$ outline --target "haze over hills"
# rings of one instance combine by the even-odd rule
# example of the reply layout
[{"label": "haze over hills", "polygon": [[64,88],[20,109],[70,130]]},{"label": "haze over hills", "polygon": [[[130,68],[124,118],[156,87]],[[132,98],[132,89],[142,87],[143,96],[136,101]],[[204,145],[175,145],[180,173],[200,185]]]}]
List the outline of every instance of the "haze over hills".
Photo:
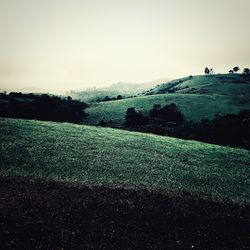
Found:
[{"label": "haze over hills", "polygon": [[112,90],[127,92],[138,93],[140,92],[151,88],[154,87],[159,84],[170,81],[170,78],[161,78],[153,81],[142,83],[128,83],[120,82],[112,84],[109,88]]},{"label": "haze over hills", "polygon": [[105,98],[105,96],[114,97],[118,95],[129,96],[133,95],[137,95],[137,94],[152,88],[159,84],[166,82],[167,82],[171,79],[168,78],[162,78],[157,80],[143,83],[128,83],[122,82],[114,83],[109,86],[101,88],[96,87],[79,90],[71,90],[68,94],[74,98],[79,99],[83,101],[90,102],[96,101],[99,98]]},{"label": "haze over hills", "polygon": [[7,87],[5,88],[0,88],[0,92],[4,92],[6,91],[7,93],[12,92],[30,93],[39,94],[48,94],[61,95],[65,95],[66,93],[66,91],[58,89],[52,89],[54,88],[49,89],[33,87],[29,87],[15,88]]},{"label": "haze over hills", "polygon": [[15,88],[11,87],[1,87],[0,92],[12,92],[33,93],[46,93],[60,95],[70,95],[74,98],[84,99],[86,101],[90,101],[90,98],[83,98],[84,95],[95,96],[97,92],[100,95],[110,94],[110,96],[114,96],[119,94],[128,95],[134,95],[141,92],[152,88],[159,84],[170,81],[170,78],[162,78],[160,79],[143,83],[130,83],[120,82],[114,83],[105,87],[95,87],[78,89],[74,89],[70,90],[70,85],[68,85],[67,89],[57,89],[53,88],[53,83],[51,88],[45,89],[46,88],[30,87]]}]

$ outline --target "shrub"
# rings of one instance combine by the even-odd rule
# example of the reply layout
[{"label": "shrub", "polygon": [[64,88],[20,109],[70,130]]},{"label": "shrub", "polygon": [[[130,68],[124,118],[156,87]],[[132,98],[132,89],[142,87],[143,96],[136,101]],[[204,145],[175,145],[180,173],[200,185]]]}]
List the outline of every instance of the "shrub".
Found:
[{"label": "shrub", "polygon": [[153,109],[151,110],[150,111],[150,116],[153,118],[157,118],[165,122],[173,122],[177,124],[178,125],[182,123],[183,121],[183,116],[179,108],[173,103],[169,104],[171,105],[166,105],[163,107],[162,108],[158,105],[154,105]]},{"label": "shrub", "polygon": [[127,109],[125,117],[125,127],[132,128],[139,127],[137,126],[145,125],[147,121],[147,120],[141,113],[137,112],[136,111],[133,107]]}]

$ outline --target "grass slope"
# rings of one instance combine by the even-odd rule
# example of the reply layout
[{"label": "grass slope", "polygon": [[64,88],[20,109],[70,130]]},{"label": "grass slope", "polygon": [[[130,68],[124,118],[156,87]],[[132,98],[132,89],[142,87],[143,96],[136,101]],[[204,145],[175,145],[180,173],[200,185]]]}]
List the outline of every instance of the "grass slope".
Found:
[{"label": "grass slope", "polygon": [[243,95],[248,94],[249,96],[250,90],[250,76],[238,74],[223,74],[219,75],[211,75],[207,76],[201,75],[191,77],[187,77],[174,80],[157,86],[153,89],[147,92],[153,94],[158,94],[167,93],[165,92],[174,88],[177,93],[187,93],[210,94],[234,95],[242,94]]},{"label": "grass slope", "polygon": [[109,128],[101,128],[77,125],[13,119],[0,119],[0,174],[4,176],[26,176],[75,182],[90,185],[119,185],[166,189],[175,191],[182,190],[201,193],[212,197],[240,201],[250,201],[249,173],[250,156],[247,150],[229,148],[192,141],[188,141],[146,134],[117,130]]},{"label": "grass slope", "polygon": [[99,123],[101,119],[112,120],[115,126],[123,126],[125,120],[125,116],[126,110],[130,107],[134,107],[139,112],[146,113],[153,108],[154,104],[159,104],[163,106],[169,104],[173,102],[180,108],[184,115],[186,119],[194,121],[199,121],[203,118],[208,118],[213,119],[215,114],[222,114],[237,113],[242,110],[246,109],[250,109],[250,102],[244,103],[240,103],[237,98],[220,95],[212,95],[190,94],[163,94],[159,95],[152,95],[107,102],[97,103],[92,105],[86,109],[87,116],[83,122],[90,125],[95,125]]},{"label": "grass slope", "polygon": [[[198,121],[204,118],[213,119],[215,114],[224,114],[237,113],[242,110],[246,109],[250,109],[250,77],[244,77],[241,75],[222,75],[200,76],[195,76],[191,78],[185,78],[173,81],[159,86],[148,92],[152,95],[143,96],[121,100],[97,103],[93,104],[85,110],[88,115],[84,122],[91,125],[99,123],[101,119],[112,120],[114,126],[123,126],[124,122],[125,112],[129,107],[133,107],[142,112],[142,113],[146,113],[156,104],[166,105],[172,102],[176,103],[180,108],[187,120]],[[158,94],[166,92],[169,89],[169,85],[177,89],[175,93]]]}]

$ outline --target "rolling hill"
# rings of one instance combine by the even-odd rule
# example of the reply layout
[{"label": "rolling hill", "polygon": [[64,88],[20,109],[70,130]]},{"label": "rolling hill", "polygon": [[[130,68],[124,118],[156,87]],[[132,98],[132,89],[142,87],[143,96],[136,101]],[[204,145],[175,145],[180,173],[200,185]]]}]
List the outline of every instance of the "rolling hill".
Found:
[{"label": "rolling hill", "polygon": [[241,74],[217,74],[213,75],[201,75],[185,77],[168,82],[158,85],[154,88],[146,92],[146,94],[155,94],[172,93],[170,92],[179,93],[183,93],[208,94],[233,95],[244,95],[249,94],[250,90],[250,76]]},{"label": "rolling hill", "polygon": [[2,249],[130,249],[163,249],[167,246],[173,249],[247,249],[249,245],[250,205],[250,190],[249,186],[250,162],[249,151],[240,149],[219,146],[198,142],[126,131],[117,129],[62,123],[0,118],[0,240]]},{"label": "rolling hill", "polygon": [[233,201],[250,201],[249,179],[250,169],[249,170],[250,160],[249,151],[207,144],[198,142],[120,130],[62,123],[34,121],[0,118],[0,157],[1,161],[0,170],[0,176],[23,176],[37,178],[58,180],[97,186],[104,185],[118,186],[143,187],[147,189],[159,189],[177,191],[183,190],[201,194],[209,197]]},{"label": "rolling hill", "polygon": [[182,111],[186,119],[197,122],[205,118],[212,119],[216,113],[222,115],[226,114],[237,113],[242,110],[250,109],[250,77],[237,74],[232,74],[228,75],[195,76],[183,78],[159,85],[152,89],[137,97],[120,100],[98,103],[94,103],[86,109],[87,116],[84,123],[91,125],[96,125],[103,119],[108,121],[111,120],[114,127],[122,127],[124,123],[125,112],[129,107],[133,107],[139,112],[146,113],[156,104],[165,105],[174,102]]}]

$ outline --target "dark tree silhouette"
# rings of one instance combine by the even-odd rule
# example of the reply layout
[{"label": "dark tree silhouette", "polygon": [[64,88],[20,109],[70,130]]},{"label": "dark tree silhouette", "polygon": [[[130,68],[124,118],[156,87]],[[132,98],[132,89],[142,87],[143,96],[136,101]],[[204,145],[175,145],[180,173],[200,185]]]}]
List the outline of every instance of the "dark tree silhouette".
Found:
[{"label": "dark tree silhouette", "polygon": [[107,127],[108,126],[108,122],[104,117],[101,121],[100,119],[99,125],[103,127]]},{"label": "dark tree silhouette", "polygon": [[210,70],[207,66],[204,71],[205,74],[208,75],[212,74],[213,72],[213,68],[210,68]]},{"label": "dark tree silhouette", "polygon": [[161,108],[161,105],[159,104],[155,104],[153,107],[153,109],[149,111],[150,118],[151,117],[156,117],[157,115],[157,114]]},{"label": "dark tree silhouette", "polygon": [[70,122],[77,123],[81,122],[85,115],[84,110],[88,105],[84,103],[79,101],[73,100],[69,97],[65,98],[43,94],[44,95],[25,94],[12,92],[8,95],[3,96],[7,100],[0,107],[0,117],[18,118],[29,119],[34,119],[51,121],[64,122]]},{"label": "dark tree silhouette", "polygon": [[150,117],[153,118],[159,119],[165,122],[170,122],[174,123],[178,125],[182,123],[183,121],[183,116],[179,108],[173,103],[169,104],[171,105],[165,105],[165,106],[161,108],[161,106],[156,104],[150,112]]},{"label": "dark tree silhouette", "polygon": [[244,74],[249,75],[250,73],[250,69],[248,68],[244,68],[243,73]]},{"label": "dark tree silhouette", "polygon": [[137,131],[162,135],[166,135],[179,138],[195,140],[211,143],[222,145],[226,145],[246,148],[250,149],[250,110],[241,111],[238,115],[234,114],[227,114],[222,116],[216,115],[213,120],[203,119],[199,122],[194,122],[185,120],[181,112],[176,105],[173,103],[162,107],[158,104],[154,105],[153,109],[149,111],[149,117],[145,117],[136,112],[134,108],[129,108],[126,113],[126,118],[125,127]]},{"label": "dark tree silhouette", "polygon": [[204,71],[205,74],[208,75],[210,74],[210,71],[208,67],[206,67]]},{"label": "dark tree silhouette", "polygon": [[134,128],[139,126],[144,125],[146,124],[146,120],[147,120],[141,113],[137,112],[136,112],[135,108],[131,107],[127,109],[125,117],[125,127]]},{"label": "dark tree silhouette", "polygon": [[237,73],[240,69],[238,66],[236,66],[233,68],[233,72]]},{"label": "dark tree silhouette", "polygon": [[103,101],[110,101],[112,99],[108,96],[106,96]]}]

